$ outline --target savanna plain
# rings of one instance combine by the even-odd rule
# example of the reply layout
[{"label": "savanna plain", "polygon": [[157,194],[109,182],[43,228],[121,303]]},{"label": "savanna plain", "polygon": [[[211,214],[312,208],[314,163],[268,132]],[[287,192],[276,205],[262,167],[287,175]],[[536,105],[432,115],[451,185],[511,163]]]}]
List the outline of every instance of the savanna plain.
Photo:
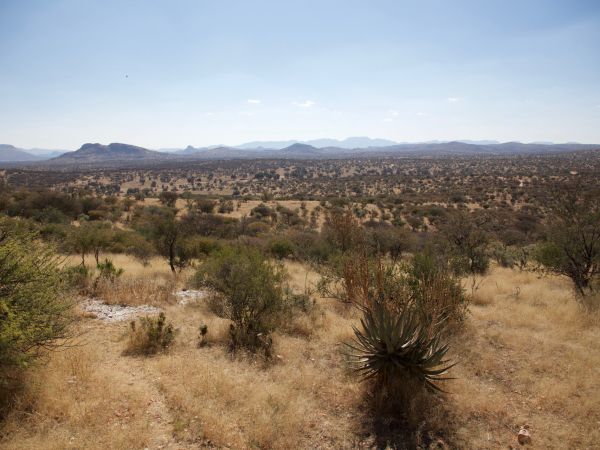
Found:
[{"label": "savanna plain", "polygon": [[353,449],[592,449],[600,447],[600,185],[600,153],[594,151],[508,157],[385,158],[358,160],[293,161],[287,160],[210,161],[188,165],[146,166],[123,169],[6,169],[0,172],[0,303],[3,325],[0,334],[1,398],[0,447],[8,449],[287,449],[294,448]]}]

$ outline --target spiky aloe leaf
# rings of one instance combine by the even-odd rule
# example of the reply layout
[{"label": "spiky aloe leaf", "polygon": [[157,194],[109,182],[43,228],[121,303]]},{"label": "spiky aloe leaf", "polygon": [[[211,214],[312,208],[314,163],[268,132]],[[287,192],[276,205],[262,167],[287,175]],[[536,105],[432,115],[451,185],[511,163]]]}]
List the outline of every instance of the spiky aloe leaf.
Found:
[{"label": "spiky aloe leaf", "polygon": [[354,328],[355,337],[352,344],[346,344],[350,350],[349,355],[354,361],[356,369],[364,379],[376,378],[384,382],[388,382],[406,377],[419,381],[428,389],[434,391],[442,391],[436,383],[450,378],[442,376],[454,365],[444,358],[448,350],[448,345],[441,344],[439,335],[430,338],[426,333],[420,322],[419,317],[414,311],[407,309],[400,313],[393,313],[380,303],[376,303],[371,306],[364,307],[361,322],[362,329]]}]

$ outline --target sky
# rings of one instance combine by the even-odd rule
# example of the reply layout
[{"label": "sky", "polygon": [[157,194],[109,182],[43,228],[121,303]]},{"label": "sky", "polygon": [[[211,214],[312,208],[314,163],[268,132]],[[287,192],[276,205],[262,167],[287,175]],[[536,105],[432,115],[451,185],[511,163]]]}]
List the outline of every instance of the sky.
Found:
[{"label": "sky", "polygon": [[366,136],[409,142],[434,140],[475,139],[600,143],[600,0],[505,0],[411,0],[234,0],[143,0],[0,0],[0,142],[23,148],[78,149],[84,142],[123,142],[155,149],[218,144],[233,145],[255,140],[338,138]]}]

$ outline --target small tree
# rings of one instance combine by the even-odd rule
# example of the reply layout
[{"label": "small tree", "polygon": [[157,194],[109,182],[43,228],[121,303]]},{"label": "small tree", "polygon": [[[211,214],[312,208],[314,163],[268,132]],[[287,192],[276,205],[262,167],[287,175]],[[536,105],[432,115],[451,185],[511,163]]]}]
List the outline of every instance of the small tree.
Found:
[{"label": "small tree", "polygon": [[460,211],[453,215],[445,225],[441,229],[441,233],[449,248],[451,266],[457,274],[463,273],[476,274],[482,274],[486,272],[489,266],[489,256],[487,252],[487,247],[489,242],[489,238],[483,227],[486,221],[483,217],[475,218],[471,213]]},{"label": "small tree", "polygon": [[143,234],[147,236],[154,245],[158,253],[166,259],[173,273],[177,267],[181,267],[182,265],[179,259],[178,248],[182,233],[182,224],[176,217],[175,211],[170,208],[148,208],[141,216],[138,220],[135,226]]},{"label": "small tree", "polygon": [[210,214],[208,213],[213,213],[215,207],[217,203],[213,200],[202,198],[198,198],[195,202],[196,207],[200,212]]},{"label": "small tree", "polygon": [[180,196],[176,193],[171,191],[162,191],[159,195],[159,201],[164,205],[168,207],[174,208],[176,204],[176,202],[179,197]]},{"label": "small tree", "polygon": [[285,306],[285,283],[286,274],[282,268],[272,264],[257,250],[245,247],[237,247],[223,249],[204,263],[196,274],[196,282],[213,290],[221,296],[224,303],[224,315],[232,321],[230,336],[231,349],[242,347],[252,350],[262,349],[269,355],[271,342],[269,335],[277,325]]},{"label": "small tree", "polygon": [[99,258],[100,252],[106,250],[110,245],[113,239],[114,233],[109,223],[86,223],[82,225],[83,230],[88,236],[88,242],[89,242],[91,251],[93,252],[96,264],[100,264],[100,260]]},{"label": "small tree", "polygon": [[92,234],[90,228],[82,224],[78,227],[74,228],[73,229],[68,238],[67,246],[70,251],[79,254],[81,257],[81,265],[84,266],[85,264],[85,258],[87,254],[91,252],[93,247]]},{"label": "small tree", "polygon": [[596,291],[598,278],[600,274],[600,197],[598,193],[582,194],[577,188],[563,191],[554,195],[555,200],[550,209],[550,215],[546,230],[546,242],[539,247],[534,258],[549,271],[556,274],[569,277],[572,281],[578,294],[583,297]]},{"label": "small tree", "polygon": [[353,250],[357,247],[364,245],[364,231],[350,210],[333,210],[326,218],[322,233],[326,240],[343,253]]}]

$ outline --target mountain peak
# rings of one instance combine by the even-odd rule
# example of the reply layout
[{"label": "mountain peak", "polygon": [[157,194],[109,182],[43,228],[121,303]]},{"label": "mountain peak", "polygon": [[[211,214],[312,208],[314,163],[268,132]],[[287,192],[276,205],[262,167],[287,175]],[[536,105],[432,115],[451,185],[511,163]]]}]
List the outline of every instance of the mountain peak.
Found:
[{"label": "mountain peak", "polygon": [[77,150],[72,152],[68,152],[52,160],[58,162],[85,162],[108,161],[153,159],[170,157],[170,155],[146,149],[142,147],[121,143],[112,143],[105,145],[98,143],[85,143]]},{"label": "mountain peak", "polygon": [[299,153],[304,154],[311,155],[315,154],[319,152],[317,148],[311,145],[300,143],[295,143],[291,145],[280,150],[283,153]]}]

